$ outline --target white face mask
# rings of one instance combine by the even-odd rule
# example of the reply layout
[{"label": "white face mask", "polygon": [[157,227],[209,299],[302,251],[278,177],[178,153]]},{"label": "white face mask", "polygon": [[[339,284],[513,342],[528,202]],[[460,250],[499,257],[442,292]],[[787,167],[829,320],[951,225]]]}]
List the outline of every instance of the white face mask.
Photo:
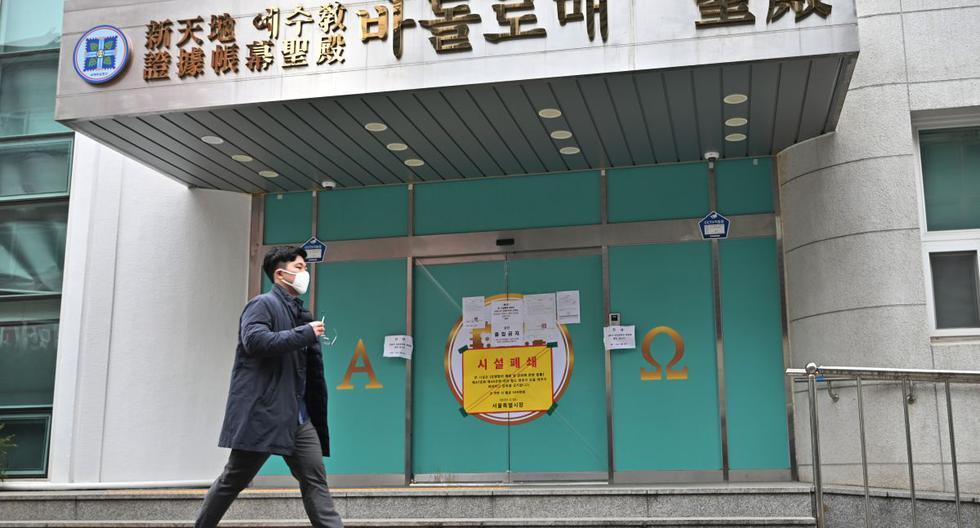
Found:
[{"label": "white face mask", "polygon": [[291,283],[287,282],[285,283],[289,285],[300,295],[306,294],[310,280],[310,276],[309,271],[293,272],[283,269],[281,271],[295,276]]}]

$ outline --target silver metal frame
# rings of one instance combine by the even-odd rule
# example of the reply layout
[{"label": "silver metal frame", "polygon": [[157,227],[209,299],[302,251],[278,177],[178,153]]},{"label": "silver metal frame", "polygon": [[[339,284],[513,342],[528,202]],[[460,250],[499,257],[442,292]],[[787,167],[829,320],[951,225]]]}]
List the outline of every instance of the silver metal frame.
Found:
[{"label": "silver metal frame", "polygon": [[[326,262],[364,261],[408,258],[475,257],[483,258],[489,255],[509,255],[551,251],[555,252],[606,246],[622,246],[697,241],[702,240],[697,223],[700,218],[683,219],[514,230],[398,237],[330,242]],[[733,215],[731,220],[739,226],[728,239],[743,239],[776,236],[775,216],[771,214]],[[497,239],[514,238],[515,245],[507,247],[497,246]]]},{"label": "silver metal frame", "polygon": [[[329,478],[330,488],[394,487],[404,486],[403,477],[401,473],[375,474],[336,474],[330,473]],[[294,489],[297,485],[295,478],[290,475],[259,475],[254,478],[250,487],[257,488],[285,488]]]},{"label": "silver metal frame", "polygon": [[864,490],[865,510],[865,524],[866,528],[870,528],[871,524],[870,517],[870,501],[869,482],[867,462],[866,436],[864,414],[862,377],[856,377],[856,392],[858,408],[859,424],[859,435],[861,450],[861,458]]},{"label": "silver metal frame", "polygon": [[[404,453],[405,459],[404,482],[407,486],[413,481],[413,434],[412,428],[413,420],[413,359],[407,359],[405,365],[405,432]],[[406,335],[414,336],[413,329],[414,270],[414,259],[408,258],[406,262]]]},{"label": "silver metal frame", "polygon": [[[615,470],[615,464],[613,402],[611,350],[604,349],[604,374],[607,438],[607,471],[606,480],[610,483],[614,482]],[[608,245],[601,246],[603,299],[605,318],[608,324],[610,312],[612,312],[610,290],[609,257],[609,249]],[[600,173],[600,220],[602,225],[608,225],[608,171],[604,168]]]},{"label": "silver metal frame", "polygon": [[265,200],[264,195],[253,195],[251,203],[248,283],[248,297],[251,298],[261,293],[262,275],[262,262],[264,246]]},{"label": "silver metal frame", "polygon": [[569,472],[508,472],[468,473],[441,473],[435,474],[431,473],[419,474],[415,476],[414,484],[443,484],[447,485],[464,483],[469,484],[474,483],[493,484],[508,483],[563,482],[589,483],[606,482],[605,472],[597,471]]},{"label": "silver metal frame", "polygon": [[961,503],[955,446],[954,424],[950,388],[951,383],[980,385],[980,371],[846,367],[829,366],[824,368],[810,362],[805,369],[787,369],[786,376],[793,381],[806,381],[810,413],[811,453],[813,468],[814,510],[818,528],[826,528],[819,438],[819,422],[817,400],[817,383],[835,380],[856,380],[862,468],[864,479],[865,513],[865,524],[870,527],[870,493],[868,479],[868,466],[866,454],[862,386],[862,381],[869,380],[883,382],[899,382],[902,386],[903,407],[908,469],[910,482],[911,526],[915,528],[918,524],[916,488],[915,484],[909,406],[914,400],[911,387],[912,382],[942,383],[945,387],[953,471],[957,519],[957,527],[962,526]]},{"label": "silver metal frame", "polygon": [[[730,477],[729,473],[730,467],[728,438],[726,381],[725,368],[724,333],[722,307],[720,259],[720,242],[716,239],[711,239],[711,265],[715,329],[716,337],[715,341],[717,386],[718,396],[718,410],[719,414],[723,480],[728,481]],[[718,206],[717,193],[717,178],[715,162],[708,162],[709,207],[713,211],[717,211]]]},{"label": "silver metal frame", "polygon": [[[779,293],[781,306],[780,313],[782,332],[782,344],[784,369],[792,368],[792,353],[789,336],[788,307],[782,219],[781,190],[779,183],[778,168],[773,158],[771,179],[773,192],[775,219],[777,271],[779,284]],[[795,428],[795,397],[792,386],[792,381],[787,378],[784,382],[784,392],[786,411],[790,466],[793,481],[799,480],[799,464],[797,458],[797,452]]]},{"label": "silver metal frame", "polygon": [[[319,192],[315,191],[312,191],[312,222],[311,231],[312,235],[318,239],[319,201]],[[318,272],[310,273],[311,277],[311,281],[309,286],[311,294],[309,297],[309,310],[312,315],[316,313],[316,306],[317,290],[316,288]]]},{"label": "silver metal frame", "polygon": [[[418,264],[430,265],[516,259],[588,255],[602,255],[604,307],[607,319],[611,310],[609,290],[609,246],[639,245],[702,240],[697,224],[697,218],[608,224],[607,172],[600,172],[600,202],[601,224],[592,225],[419,236],[414,236],[414,184],[408,187],[408,231],[406,236],[378,239],[331,242],[326,262],[341,262],[403,258],[406,262],[406,334],[412,336],[413,326],[414,269]],[[717,242],[712,242],[712,266],[717,337],[718,370],[723,466],[722,471],[615,471],[615,459],[611,352],[605,351],[605,383],[608,468],[606,472],[534,473],[513,473],[509,481],[605,481],[611,483],[660,483],[786,480],[784,471],[730,471],[728,460],[727,424],[720,296],[720,273]],[[500,482],[509,480],[504,474],[498,479],[495,474],[467,474],[415,475],[412,468],[413,418],[412,398],[413,380],[412,361],[406,361],[405,405],[405,465],[398,484],[444,482]],[[261,255],[269,246],[264,245],[264,195],[252,195],[249,295],[259,294],[261,287]],[[739,227],[729,238],[736,239],[775,237],[780,241],[778,206],[776,214],[737,215],[731,218]],[[364,485],[394,485],[390,475],[379,475],[373,480],[370,475],[340,476],[341,482],[351,480]],[[314,192],[313,234],[318,232],[319,192]],[[713,169],[709,176],[712,208],[716,207],[716,188]],[[501,248],[495,244],[499,238],[515,238],[515,245]],[[787,355],[785,340],[785,295],[783,298],[784,359]],[[791,455],[791,477],[795,479],[796,469],[795,456]],[[780,252],[780,287],[783,294],[782,257]],[[792,408],[790,404],[788,423],[792,424]],[[791,426],[791,453],[795,453]]]},{"label": "silver metal frame", "polygon": [[956,447],[953,414],[951,396],[950,383],[947,379],[944,383],[947,408],[947,416],[949,428],[952,471],[954,485],[956,512],[957,526],[961,526],[962,520],[961,505],[961,501],[957,463]]},{"label": "silver metal frame", "polygon": [[912,528],[917,528],[916,494],[913,457],[909,410],[909,405],[911,400],[910,396],[911,390],[910,391],[911,380],[904,380],[902,383],[903,405],[908,466],[910,489]]},{"label": "silver metal frame", "polygon": [[[405,377],[405,429],[404,456],[405,460],[404,475],[404,484],[409,485],[414,481],[413,465],[413,444],[414,440],[412,427],[413,423],[413,360],[409,358],[406,362]],[[408,257],[406,261],[406,335],[414,336],[413,328],[414,324],[414,275],[415,259]],[[414,235],[414,213],[415,209],[414,184],[410,183],[407,189],[408,210],[407,225],[407,233],[410,238]]]},{"label": "silver metal frame", "polygon": [[715,483],[723,481],[724,472],[720,470],[685,470],[681,471],[616,471],[614,475],[614,483],[619,484],[692,484]]}]

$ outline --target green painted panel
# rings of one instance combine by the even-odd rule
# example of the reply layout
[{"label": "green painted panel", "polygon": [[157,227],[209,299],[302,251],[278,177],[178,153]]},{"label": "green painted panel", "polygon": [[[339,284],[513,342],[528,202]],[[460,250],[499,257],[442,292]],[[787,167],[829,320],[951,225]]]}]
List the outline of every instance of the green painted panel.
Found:
[{"label": "green painted panel", "polygon": [[718,198],[718,211],[726,215],[774,213],[773,180],[772,158],[763,158],[732,160],[719,160],[716,165],[716,171]]},{"label": "green painted panel", "polygon": [[980,229],[980,177],[976,176],[980,163],[980,127],[922,130],[919,134],[927,222],[929,231],[969,229]]},{"label": "green painted panel", "polygon": [[[613,351],[614,446],[617,471],[716,470],[721,469],[721,460],[710,244],[705,242],[688,243],[610,248],[610,291],[612,312],[621,312],[624,324],[636,325],[638,349]],[[688,379],[641,381],[641,369],[654,370],[644,359],[640,347],[647,332],[658,326],[668,326],[680,334],[685,344],[685,355],[676,367],[688,367]],[[672,339],[663,333],[652,342],[651,354],[665,369],[676,351]]]},{"label": "green painted panel", "polygon": [[599,186],[599,172],[573,172],[567,173],[474,180],[415,185],[415,232],[419,235],[494,230],[593,224],[600,223]]},{"label": "green painted panel", "polygon": [[298,192],[296,193],[285,193],[269,194],[265,196],[264,227],[264,244],[288,244],[292,243],[301,244],[311,237],[313,216],[312,203],[312,192]]},{"label": "green painted panel", "polygon": [[414,473],[419,474],[500,472],[507,470],[507,446],[508,428],[487,423],[472,416],[463,416],[459,410],[461,406],[452,393],[445,375],[444,358],[447,340],[454,325],[461,315],[462,298],[468,296],[487,296],[505,292],[504,264],[500,262],[476,263],[417,267],[415,271],[414,300],[415,347],[413,358],[413,455]]},{"label": "green painted panel", "polygon": [[348,240],[403,236],[408,235],[408,195],[407,186],[401,185],[354,189],[337,190],[319,194],[318,236],[322,240]]},{"label": "green painted panel", "polygon": [[[404,260],[317,264],[317,297],[316,318],[324,317],[328,336],[336,329],[336,340],[332,345],[322,347],[329,395],[329,425],[331,429],[331,457],[326,460],[328,474],[369,474],[400,473],[404,472],[405,382],[405,360],[383,357],[383,336],[404,334],[406,318],[406,264]],[[382,389],[365,389],[370,377],[365,373],[354,373],[351,379],[353,390],[338,390],[359,341],[363,340],[368,357]],[[273,457],[263,469],[262,474],[286,475],[290,472],[280,457]]]},{"label": "green painted panel", "polygon": [[720,242],[720,254],[723,338],[724,342],[730,466],[734,469],[784,469],[789,467],[788,438],[784,382],[781,318],[781,306],[779,294],[776,245],[775,239],[728,240]]},{"label": "green painted panel", "polygon": [[608,469],[605,401],[604,350],[602,339],[604,315],[602,287],[602,261],[599,255],[554,259],[523,259],[509,262],[509,284],[512,291],[525,294],[546,293],[568,290],[580,290],[581,324],[568,325],[574,353],[574,366],[570,383],[553,414],[543,416],[531,422],[511,427],[510,470],[517,472],[551,472],[604,471]]},{"label": "green painted panel", "polygon": [[708,170],[706,163],[689,163],[609,170],[608,175],[609,222],[628,222],[701,217],[709,212]]}]

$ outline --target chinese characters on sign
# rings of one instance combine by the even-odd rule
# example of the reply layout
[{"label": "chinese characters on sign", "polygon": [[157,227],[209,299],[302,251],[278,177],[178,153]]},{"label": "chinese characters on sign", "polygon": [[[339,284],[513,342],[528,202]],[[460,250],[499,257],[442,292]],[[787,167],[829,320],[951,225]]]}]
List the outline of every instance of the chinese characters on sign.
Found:
[{"label": "chinese characters on sign", "polygon": [[[695,23],[698,28],[729,25],[755,24],[755,16],[749,11],[749,0],[696,0],[702,18]],[[769,0],[769,8],[766,20],[768,24],[777,21],[786,13],[791,10],[795,13],[797,23],[814,13],[825,19],[831,14],[832,6],[821,0]]]},{"label": "chinese characters on sign", "polygon": [[[147,81],[170,80],[174,67],[178,79],[196,78],[206,74],[208,53],[205,49],[205,33],[210,45],[210,66],[216,76],[239,73],[240,50],[247,50],[243,65],[251,72],[264,72],[278,62],[283,69],[290,68],[344,64],[347,41],[347,7],[340,1],[325,1],[309,8],[300,4],[291,9],[267,8],[253,17],[250,25],[260,32],[258,38],[239,47],[236,32],[236,20],[229,13],[211,14],[207,30],[204,16],[179,19],[151,20],[146,24],[143,78]],[[370,45],[373,40],[387,42],[390,35],[392,54],[399,60],[403,55],[405,30],[421,30],[437,54],[450,54],[473,51],[471,35],[486,24],[497,30],[483,33],[484,40],[493,45],[506,45],[509,41],[548,38],[548,30],[540,25],[542,16],[553,17],[561,27],[584,27],[590,42],[599,37],[606,43],[609,37],[609,0],[484,0],[492,10],[496,21],[486,20],[474,10],[475,0],[378,0],[375,4],[356,10],[358,24],[352,24],[352,31],[359,32],[361,42]],[[697,29],[756,23],[756,16],[750,11],[749,0],[694,0],[701,16],[694,22]],[[833,7],[824,0],[770,0],[766,23],[774,23],[792,10],[798,23],[813,14],[825,19],[830,16]],[[407,2],[422,2],[431,16],[417,21],[405,16]]]},{"label": "chinese characters on sign", "polygon": [[770,0],[769,13],[768,12],[767,22],[773,22],[781,18],[787,11],[792,10],[795,14],[795,19],[798,22],[814,13],[825,19],[831,14],[832,6],[821,0]]}]

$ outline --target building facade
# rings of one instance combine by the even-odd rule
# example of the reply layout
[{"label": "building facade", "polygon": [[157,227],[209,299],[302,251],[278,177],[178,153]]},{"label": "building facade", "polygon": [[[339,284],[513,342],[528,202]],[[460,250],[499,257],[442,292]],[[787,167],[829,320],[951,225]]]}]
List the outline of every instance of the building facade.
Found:
[{"label": "building facade", "polygon": [[[59,325],[73,137],[74,133],[54,120],[54,112],[61,27],[61,1],[40,3],[4,2],[0,6],[0,235],[2,250],[0,269],[0,423],[5,424],[0,436],[15,435],[19,447],[7,456],[8,474],[19,477],[42,477],[46,475]],[[49,12],[46,16],[37,17],[37,9]]]},{"label": "building facade", "polygon": [[[66,1],[56,117],[75,133],[56,360],[49,384],[50,440],[17,444],[47,451],[47,471],[33,474],[50,485],[205,484],[225,460],[216,443],[236,338],[237,316],[248,297],[269,287],[257,268],[264,248],[319,238],[328,246],[305,302],[328,323],[325,357],[335,454],[326,463],[335,485],[579,480],[637,483],[809,480],[808,401],[784,376],[784,368],[808,364],[977,369],[977,251],[980,244],[980,113],[975,2],[846,1],[816,2],[680,2],[655,9],[640,2],[499,2],[501,10],[471,2],[357,2],[299,9],[248,2],[204,9],[192,2],[113,4]],[[865,398],[873,486],[907,486],[900,387],[870,387]],[[930,386],[917,391],[911,413],[917,486],[941,491],[951,486],[943,395]],[[827,481],[861,483],[853,387],[834,387],[840,401],[820,396]],[[955,390],[961,484],[979,490],[973,393]],[[551,390],[476,398],[484,371],[514,380],[534,372]],[[611,350],[602,337],[613,316],[634,331],[635,347]],[[91,52],[77,50],[101,24],[120,31],[129,48],[109,48],[102,33]],[[412,359],[384,357],[385,337],[413,336]],[[283,464],[271,460],[259,481],[276,484],[289,477]],[[130,53],[128,69],[86,65],[86,59],[119,60]],[[20,344],[15,366],[42,359]]]}]

